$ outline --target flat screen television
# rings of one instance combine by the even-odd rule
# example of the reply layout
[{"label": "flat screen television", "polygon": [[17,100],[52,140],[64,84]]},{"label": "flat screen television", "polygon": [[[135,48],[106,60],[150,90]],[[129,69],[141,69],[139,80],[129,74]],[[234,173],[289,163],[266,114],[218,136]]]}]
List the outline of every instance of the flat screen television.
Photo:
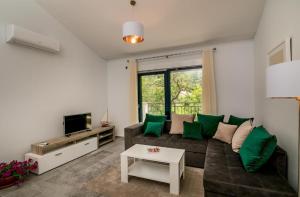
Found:
[{"label": "flat screen television", "polygon": [[80,132],[90,130],[92,129],[91,122],[91,113],[83,113],[85,114],[81,114],[64,116],[64,127],[65,135],[69,135],[76,132]]}]

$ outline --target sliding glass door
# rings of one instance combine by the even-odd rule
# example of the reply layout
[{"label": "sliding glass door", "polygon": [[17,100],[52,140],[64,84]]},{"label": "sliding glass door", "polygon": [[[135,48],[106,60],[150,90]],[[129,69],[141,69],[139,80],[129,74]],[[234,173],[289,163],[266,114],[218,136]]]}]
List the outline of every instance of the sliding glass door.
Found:
[{"label": "sliding glass door", "polygon": [[140,119],[144,119],[146,113],[158,115],[162,115],[165,114],[165,91],[164,78],[164,74],[162,73],[148,73],[139,77],[140,85],[140,90],[139,94],[141,97],[141,102],[139,102],[139,113]]},{"label": "sliding glass door", "polygon": [[179,114],[195,114],[201,112],[201,103],[202,89],[201,85],[202,77],[202,71],[201,66],[193,66],[184,68],[168,69],[163,71],[155,72],[149,72],[139,73],[138,78],[139,112],[139,120],[143,121],[146,113],[160,115],[166,115],[169,120],[172,112]]}]

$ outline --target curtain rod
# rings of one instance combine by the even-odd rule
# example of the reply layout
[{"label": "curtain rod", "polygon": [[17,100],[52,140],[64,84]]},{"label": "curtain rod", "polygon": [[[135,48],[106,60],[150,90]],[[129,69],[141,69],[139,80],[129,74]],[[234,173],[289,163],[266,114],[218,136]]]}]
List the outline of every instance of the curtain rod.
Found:
[{"label": "curtain rod", "polygon": [[[197,53],[199,53],[203,51],[203,49],[199,49],[199,50],[188,51],[184,52],[175,53],[164,55],[163,55],[148,57],[135,59],[138,61],[152,60],[155,59],[168,58],[176,56],[185,55]],[[212,51],[216,51],[216,48],[213,48]]]}]

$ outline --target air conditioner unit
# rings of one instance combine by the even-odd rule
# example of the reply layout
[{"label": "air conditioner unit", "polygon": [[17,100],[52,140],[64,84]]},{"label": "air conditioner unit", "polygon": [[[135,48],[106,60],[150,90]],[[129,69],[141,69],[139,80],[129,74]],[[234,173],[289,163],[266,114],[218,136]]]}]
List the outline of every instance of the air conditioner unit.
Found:
[{"label": "air conditioner unit", "polygon": [[6,42],[11,43],[15,43],[40,49],[56,53],[60,51],[60,42],[50,37],[37,33],[31,31],[15,25],[11,24],[7,26],[7,29]]}]

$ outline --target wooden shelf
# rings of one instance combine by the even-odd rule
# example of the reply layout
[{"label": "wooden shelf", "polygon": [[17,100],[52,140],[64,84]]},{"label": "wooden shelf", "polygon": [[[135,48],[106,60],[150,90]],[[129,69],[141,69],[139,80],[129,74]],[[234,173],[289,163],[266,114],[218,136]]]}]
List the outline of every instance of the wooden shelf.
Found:
[{"label": "wooden shelf", "polygon": [[[50,152],[68,145],[76,143],[88,138],[93,137],[97,137],[98,141],[98,147],[100,147],[103,143],[104,142],[108,143],[108,139],[102,139],[104,138],[108,138],[106,137],[111,136],[111,138],[109,142],[113,141],[115,139],[114,126],[110,126],[108,127],[100,127],[93,129],[90,131],[86,131],[79,133],[74,134],[67,137],[67,136],[60,137],[33,144],[31,146],[31,152],[40,155]],[[41,145],[41,143],[47,143],[47,145]],[[102,132],[104,134],[101,136]]]},{"label": "wooden shelf", "polygon": [[108,143],[113,141],[112,137],[111,139],[104,140],[100,142],[99,141],[99,146],[102,146]]},{"label": "wooden shelf", "polygon": [[105,138],[109,136],[112,136],[113,135],[112,131],[111,133],[103,134],[104,135],[99,134],[99,139],[101,139]]}]

